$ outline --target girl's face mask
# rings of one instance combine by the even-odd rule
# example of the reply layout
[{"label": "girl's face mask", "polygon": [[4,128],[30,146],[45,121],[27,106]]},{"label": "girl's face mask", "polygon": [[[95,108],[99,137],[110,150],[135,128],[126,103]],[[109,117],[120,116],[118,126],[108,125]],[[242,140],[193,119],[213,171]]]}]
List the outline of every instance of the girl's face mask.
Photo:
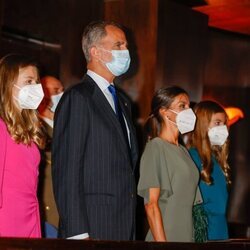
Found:
[{"label": "girl's face mask", "polygon": [[222,146],[226,141],[228,137],[229,133],[226,125],[219,125],[221,126],[216,126],[208,130],[208,135],[211,145],[215,145]]},{"label": "girl's face mask", "polygon": [[29,85],[25,85],[24,87],[20,87],[16,85],[13,85],[20,90],[18,94],[18,97],[13,97],[16,98],[21,109],[37,109],[42,100],[44,96],[44,93],[41,84],[31,84]]}]

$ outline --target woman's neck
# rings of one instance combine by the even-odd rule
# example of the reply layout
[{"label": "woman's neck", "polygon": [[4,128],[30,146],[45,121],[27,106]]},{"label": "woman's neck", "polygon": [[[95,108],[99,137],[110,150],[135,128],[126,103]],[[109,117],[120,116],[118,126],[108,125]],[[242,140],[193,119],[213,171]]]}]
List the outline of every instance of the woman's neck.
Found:
[{"label": "woman's neck", "polygon": [[179,134],[179,133],[178,129],[173,127],[174,126],[165,127],[167,126],[163,125],[161,131],[159,135],[160,138],[172,144],[174,144],[178,146],[179,144],[178,140]]}]

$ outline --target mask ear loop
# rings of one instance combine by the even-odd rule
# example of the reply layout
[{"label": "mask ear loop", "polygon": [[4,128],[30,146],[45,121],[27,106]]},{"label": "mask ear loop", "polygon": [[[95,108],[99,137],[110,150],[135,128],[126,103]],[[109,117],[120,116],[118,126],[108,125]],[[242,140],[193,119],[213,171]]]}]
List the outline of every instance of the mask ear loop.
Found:
[{"label": "mask ear loop", "polygon": [[166,118],[168,121],[176,126],[177,126],[177,123],[172,121],[166,116]]},{"label": "mask ear loop", "polygon": [[[13,97],[18,104],[19,106],[19,100],[14,94]],[[20,90],[21,90],[21,87],[17,86],[19,85],[14,84],[13,86]]]},{"label": "mask ear loop", "polygon": [[15,84],[12,86],[14,86],[20,90],[21,90],[21,86],[20,88],[19,86]]},{"label": "mask ear loop", "polygon": [[167,109],[169,110],[176,114],[180,113],[178,112],[177,112],[171,109]]},{"label": "mask ear loop", "polygon": [[[111,61],[110,62],[114,59],[113,58],[112,51],[105,49],[99,46],[96,46],[96,48],[103,50],[107,52],[111,53],[112,57]],[[106,67],[107,67],[106,64],[106,63],[110,63],[109,62],[105,62],[105,61],[99,58],[98,60]]]},{"label": "mask ear loop", "polygon": [[[171,123],[178,127],[176,122],[171,121],[166,115],[167,120],[171,122],[169,123]],[[171,109],[167,109],[176,114],[177,114],[179,113]]]},{"label": "mask ear loop", "polygon": [[[20,107],[19,100],[14,94],[13,97],[17,105]],[[14,84],[14,87],[18,88],[20,90],[22,89],[18,86]]]}]

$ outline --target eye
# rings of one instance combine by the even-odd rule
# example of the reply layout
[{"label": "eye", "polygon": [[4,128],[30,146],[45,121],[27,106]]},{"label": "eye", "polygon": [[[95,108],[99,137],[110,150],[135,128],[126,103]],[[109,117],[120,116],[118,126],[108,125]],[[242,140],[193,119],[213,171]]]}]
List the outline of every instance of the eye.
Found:
[{"label": "eye", "polygon": [[39,82],[39,81],[34,79],[30,79],[26,81],[25,84],[27,85],[38,84]]},{"label": "eye", "polygon": [[25,80],[25,85],[30,85],[34,82],[32,81],[34,80],[30,79],[26,81]]},{"label": "eye", "polygon": [[127,43],[118,41],[118,42],[114,44],[113,48],[117,50],[127,49]]},{"label": "eye", "polygon": [[186,107],[184,103],[179,105],[179,109],[183,110],[183,109],[187,108]]},{"label": "eye", "polygon": [[218,126],[219,126],[221,122],[219,121],[215,121],[215,125]]}]

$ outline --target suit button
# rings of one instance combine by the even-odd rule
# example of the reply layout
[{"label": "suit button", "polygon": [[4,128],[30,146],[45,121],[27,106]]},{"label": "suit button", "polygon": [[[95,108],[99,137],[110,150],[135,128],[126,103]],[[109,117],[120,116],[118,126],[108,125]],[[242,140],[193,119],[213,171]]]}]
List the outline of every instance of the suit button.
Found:
[{"label": "suit button", "polygon": [[51,207],[47,206],[44,208],[48,211],[51,209],[49,208]]},{"label": "suit button", "polygon": [[131,194],[131,198],[134,198],[134,194]]}]

